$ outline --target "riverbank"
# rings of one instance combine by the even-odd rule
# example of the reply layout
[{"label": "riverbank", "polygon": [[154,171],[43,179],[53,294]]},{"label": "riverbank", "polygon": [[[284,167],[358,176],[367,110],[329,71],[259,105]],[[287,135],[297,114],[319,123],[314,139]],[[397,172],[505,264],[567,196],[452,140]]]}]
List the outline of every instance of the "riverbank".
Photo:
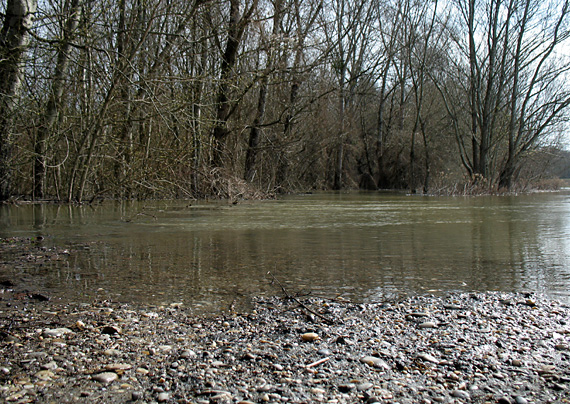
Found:
[{"label": "riverbank", "polygon": [[155,403],[375,403],[569,403],[570,371],[570,308],[555,301],[534,295],[497,293],[479,294],[464,293],[442,297],[422,296],[371,304],[355,304],[347,301],[292,298],[272,298],[254,301],[254,310],[245,313],[229,312],[212,317],[196,316],[182,305],[137,307],[109,302],[86,304],[61,304],[28,296],[19,298],[4,296],[0,302],[0,401],[14,403]]}]

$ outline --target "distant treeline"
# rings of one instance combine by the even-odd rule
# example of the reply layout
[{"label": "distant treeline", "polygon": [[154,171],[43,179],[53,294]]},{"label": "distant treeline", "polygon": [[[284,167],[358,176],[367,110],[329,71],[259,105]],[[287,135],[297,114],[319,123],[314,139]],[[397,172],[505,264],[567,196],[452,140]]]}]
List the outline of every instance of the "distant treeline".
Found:
[{"label": "distant treeline", "polygon": [[397,188],[430,193],[510,190],[548,176],[569,174],[558,140],[567,129],[570,99],[569,61],[570,11],[569,1],[515,0],[179,0],[69,0],[53,2],[30,0],[5,0],[0,7],[3,24],[0,34],[0,200],[22,197],[79,202],[99,197],[130,198],[256,197],[274,193],[314,189]]}]

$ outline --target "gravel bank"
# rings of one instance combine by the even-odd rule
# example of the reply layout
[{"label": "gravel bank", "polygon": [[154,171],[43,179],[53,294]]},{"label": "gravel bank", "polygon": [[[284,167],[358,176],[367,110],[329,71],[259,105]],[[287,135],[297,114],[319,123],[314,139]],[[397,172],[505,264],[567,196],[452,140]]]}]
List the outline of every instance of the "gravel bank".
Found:
[{"label": "gravel bank", "polygon": [[490,293],[486,294],[454,294],[444,297],[414,297],[399,301],[368,304],[313,299],[275,298],[255,301],[255,310],[248,313],[228,313],[211,318],[194,316],[184,306],[175,304],[165,307],[139,307],[110,303],[64,305],[42,300],[36,296],[3,297],[0,301],[0,401],[14,403],[318,403],[570,403],[570,308],[559,303],[536,295]]}]

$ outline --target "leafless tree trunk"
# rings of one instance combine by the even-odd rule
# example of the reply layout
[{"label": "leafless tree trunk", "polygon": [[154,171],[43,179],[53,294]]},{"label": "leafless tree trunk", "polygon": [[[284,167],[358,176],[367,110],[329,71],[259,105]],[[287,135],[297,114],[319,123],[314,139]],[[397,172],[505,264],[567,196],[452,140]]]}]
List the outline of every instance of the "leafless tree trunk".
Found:
[{"label": "leafless tree trunk", "polygon": [[41,125],[36,136],[35,148],[34,174],[33,172],[34,185],[33,198],[43,198],[45,193],[46,169],[46,162],[48,147],[48,142],[59,112],[59,108],[65,85],[65,77],[67,73],[72,47],[72,41],[79,23],[82,4],[81,0],[72,0],[69,6],[68,14],[58,51],[55,70],[49,95]]},{"label": "leafless tree trunk", "polygon": [[24,55],[29,43],[29,31],[32,25],[37,6],[37,0],[8,0],[2,28],[0,32],[0,201],[8,199],[11,191],[11,161],[12,135],[16,102],[19,93],[24,66]]},{"label": "leafless tree trunk", "polygon": [[[525,41],[528,29],[527,25],[531,16],[541,16],[540,3],[532,0],[525,0],[518,27],[514,57],[509,111],[510,117],[508,128],[508,148],[506,159],[500,173],[498,186],[502,188],[511,188],[515,176],[525,153],[532,149],[548,131],[560,122],[562,112],[570,106],[570,90],[560,90],[559,84],[569,72],[570,66],[559,62],[552,63],[552,57],[555,50],[565,40],[570,37],[570,30],[566,27],[570,18],[570,2],[566,0],[561,4],[559,10],[553,9],[547,10],[545,15],[551,17],[557,15],[557,19],[550,30],[543,30],[539,36],[540,41]],[[540,93],[544,94],[549,98],[541,100]],[[529,68],[525,73],[523,66]],[[534,59],[534,64],[528,61]]]},{"label": "leafless tree trunk", "polygon": [[274,5],[273,24],[271,36],[267,39],[262,37],[262,41],[266,43],[267,51],[266,49],[267,61],[263,74],[260,80],[258,101],[256,113],[253,123],[250,129],[249,139],[246,154],[244,179],[249,182],[253,181],[255,174],[256,164],[258,157],[258,151],[261,135],[261,126],[264,120],[267,102],[267,97],[270,77],[274,68],[274,54],[281,41],[280,34],[280,29],[282,14],[282,6],[283,0],[275,0]]},{"label": "leafless tree trunk", "polygon": [[250,6],[243,13],[240,13],[240,0],[230,0],[229,24],[226,44],[221,61],[219,83],[215,105],[216,111],[216,120],[212,135],[213,139],[213,152],[212,163],[214,167],[222,167],[224,162],[225,150],[225,141],[230,132],[227,126],[231,112],[232,100],[230,99],[231,87],[230,82],[237,59],[240,45],[244,34],[247,27],[250,22],[251,17],[257,6],[258,0],[253,0]]}]

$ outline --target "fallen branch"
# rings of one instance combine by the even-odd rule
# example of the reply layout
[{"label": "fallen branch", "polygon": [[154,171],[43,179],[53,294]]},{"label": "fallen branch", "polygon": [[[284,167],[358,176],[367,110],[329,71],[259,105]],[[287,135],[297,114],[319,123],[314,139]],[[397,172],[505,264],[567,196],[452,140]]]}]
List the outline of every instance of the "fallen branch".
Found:
[{"label": "fallen branch", "polygon": [[310,364],[305,366],[306,370],[307,369],[317,366],[330,360],[331,357],[325,357]]},{"label": "fallen branch", "polygon": [[330,324],[335,324],[334,320],[331,319],[311,309],[294,296],[290,295],[286,289],[276,277],[270,271],[266,274],[271,275],[271,276],[274,282],[277,283],[282,290],[286,297],[287,298],[292,300],[299,304],[300,306],[309,312],[320,318],[326,322]]}]

